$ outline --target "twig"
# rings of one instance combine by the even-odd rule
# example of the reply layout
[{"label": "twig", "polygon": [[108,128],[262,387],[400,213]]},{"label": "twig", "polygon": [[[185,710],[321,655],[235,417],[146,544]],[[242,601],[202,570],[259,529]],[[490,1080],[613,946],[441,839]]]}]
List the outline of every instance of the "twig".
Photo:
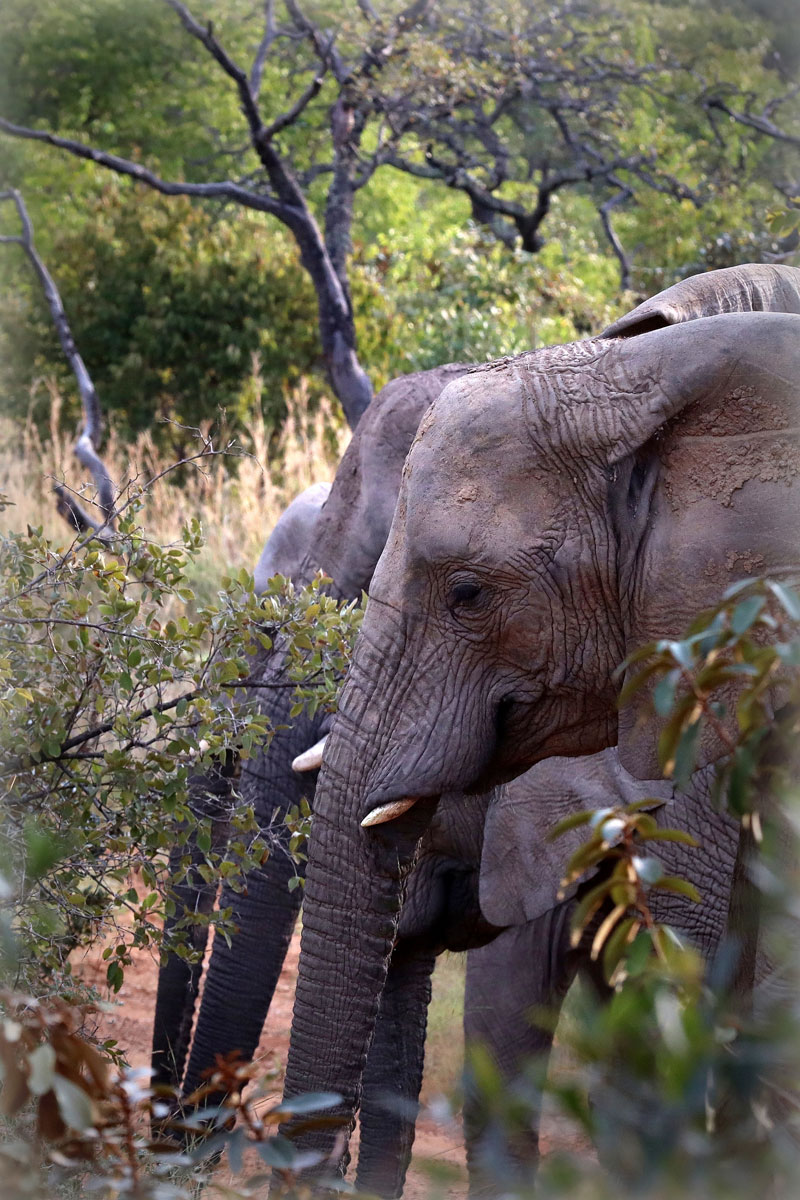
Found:
[{"label": "twig", "polygon": [[[72,749],[113,730],[115,721],[110,720],[65,740],[61,745],[57,754],[34,758],[19,757],[2,773],[4,778],[11,774],[16,774],[33,766],[38,766],[50,762],[58,762]],[[166,712],[174,708],[182,701],[189,702],[204,694],[204,688],[197,687],[168,701],[163,701],[149,706],[132,715],[130,719],[131,723],[141,722],[158,713]],[[85,753],[79,757],[91,756]]]},{"label": "twig", "polygon": [[275,118],[269,125],[265,125],[261,136],[268,139],[273,137],[288,125],[296,121],[305,107],[314,99],[322,85],[323,75],[316,75],[303,93],[294,103],[288,111]]},{"label": "twig", "polygon": [[620,286],[622,290],[628,290],[631,285],[631,263],[611,222],[610,215],[611,210],[632,198],[634,194],[631,188],[619,183],[620,190],[612,197],[599,206],[598,212],[607,238],[620,264]]},{"label": "twig", "polygon": [[265,20],[264,32],[252,65],[249,84],[251,92],[256,100],[259,98],[265,63],[277,34],[274,21],[274,0],[265,0],[264,6]]}]

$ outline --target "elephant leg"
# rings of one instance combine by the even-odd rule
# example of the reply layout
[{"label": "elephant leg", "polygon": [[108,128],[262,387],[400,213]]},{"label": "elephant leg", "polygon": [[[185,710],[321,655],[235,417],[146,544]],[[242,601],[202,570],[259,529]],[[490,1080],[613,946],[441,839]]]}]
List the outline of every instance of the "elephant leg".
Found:
[{"label": "elephant leg", "polygon": [[237,1053],[249,1063],[254,1056],[294,929],[302,898],[302,889],[289,890],[289,880],[301,871],[282,846],[275,846],[264,868],[247,873],[245,892],[239,895],[224,887],[220,899],[220,908],[232,907],[237,928],[228,943],[222,936],[215,938],[183,1088],[186,1095],[202,1084],[204,1075],[213,1068],[217,1057]]},{"label": "elephant leg", "polygon": [[[235,929],[229,944],[223,936],[215,937],[206,976],[183,1086],[184,1095],[196,1090],[214,1067],[217,1057],[237,1053],[249,1063],[254,1055],[296,921],[302,897],[302,889],[289,890],[290,879],[303,873],[289,854],[290,835],[281,818],[306,795],[313,795],[316,774],[297,775],[290,766],[295,756],[319,739],[324,716],[290,718],[295,688],[281,673],[281,664],[268,660],[260,670],[270,686],[268,694],[270,719],[275,729],[269,745],[243,762],[239,788],[243,805],[251,805],[261,833],[271,844],[270,856],[262,867],[247,871],[241,893],[224,883],[219,900],[220,909],[231,909]],[[207,1098],[205,1103],[217,1103],[222,1097]]]},{"label": "elephant leg", "polygon": [[401,1196],[415,1134],[415,1113],[422,1081],[425,1037],[435,955],[434,950],[400,940],[391,957],[377,1022],[365,1069],[360,1114],[360,1140],[356,1190],[389,1199]]},{"label": "elephant leg", "polygon": [[[188,962],[171,951],[159,971],[152,1043],[152,1083],[178,1089],[182,1080],[202,971],[202,962],[208,938],[208,924],[204,922],[187,926],[186,940],[194,961]],[[220,854],[227,844],[230,828],[231,780],[236,768],[233,754],[204,774],[189,778],[189,807],[196,817],[211,820],[211,849]],[[194,913],[209,917],[213,910],[218,884],[205,882],[196,869],[205,858],[191,836],[187,844],[174,846],[169,854],[169,874],[174,880],[182,860],[189,852],[191,864],[185,878],[170,889],[176,911],[165,920],[164,935],[167,940],[187,914]]]},{"label": "elephant leg", "polygon": [[[505,929],[492,943],[468,953],[464,1016],[464,1034],[468,1058],[472,1048],[484,1047],[499,1074],[506,1094],[532,1059],[538,1060],[544,1070],[552,1047],[554,1024],[566,993],[575,976],[579,959],[569,951],[569,920],[572,904],[559,905],[532,922]],[[464,1126],[471,1196],[532,1183],[538,1161],[540,1105],[534,1100],[530,1123],[524,1128],[508,1128],[507,1105],[495,1110],[491,1089],[481,1088],[469,1066],[465,1073]],[[536,1023],[537,1009],[549,1014],[545,1023]]]}]

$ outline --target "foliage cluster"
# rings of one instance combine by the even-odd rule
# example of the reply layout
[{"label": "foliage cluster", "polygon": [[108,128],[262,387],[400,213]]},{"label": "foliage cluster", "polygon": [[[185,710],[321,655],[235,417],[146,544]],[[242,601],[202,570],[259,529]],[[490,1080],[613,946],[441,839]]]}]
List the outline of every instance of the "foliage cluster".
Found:
[{"label": "foliage cluster", "polygon": [[[174,838],[187,838],[187,783],[190,773],[238,745],[244,753],[269,734],[267,720],[236,695],[235,684],[249,672],[249,645],[262,619],[246,573],[225,583],[215,602],[197,607],[186,579],[187,565],[203,540],[198,519],[185,529],[180,544],[163,547],[147,538],[136,522],[136,501],[124,506],[117,532],[107,545],[83,539],[61,552],[36,530],[4,536],[0,549],[2,580],[0,669],[2,686],[2,873],[7,912],[3,932],[6,966],[35,991],[70,989],[70,951],[95,937],[103,922],[126,912],[116,947],[108,948],[108,982],[118,989],[132,948],[159,942],[163,902],[158,890],[159,861]],[[257,838],[251,816],[243,811],[235,815],[255,862],[268,850]],[[210,850],[210,832],[200,829],[197,839]]]},{"label": "foliage cluster", "polygon": [[[143,1116],[158,1124],[176,1100],[162,1088],[157,1096],[142,1071],[112,1063],[85,1035],[84,1028],[97,1012],[92,1004],[73,1005],[58,998],[41,1000],[17,992],[0,992],[0,1065],[4,1082],[0,1111],[8,1119],[33,1115],[36,1137],[20,1124],[17,1138],[0,1142],[0,1162],[4,1169],[4,1196],[9,1200],[25,1197],[43,1200],[78,1185],[111,1197],[130,1197],[134,1200],[192,1200],[210,1179],[214,1153],[224,1148],[235,1170],[240,1170],[244,1146],[253,1147],[264,1165],[273,1169],[281,1191],[296,1195],[296,1172],[319,1161],[318,1155],[293,1155],[291,1145],[273,1132],[278,1124],[292,1115],[313,1122],[341,1098],[332,1094],[309,1095],[259,1111],[255,1108],[263,1093],[253,1088],[245,1100],[241,1093],[253,1074],[253,1068],[223,1061],[209,1083],[190,1098],[197,1103],[214,1088],[223,1088],[230,1098],[222,1110],[205,1108],[203,1115],[171,1122],[170,1130],[195,1139],[194,1148],[183,1149],[160,1132],[147,1133]],[[197,1135],[217,1114],[225,1123],[216,1136],[200,1144]],[[246,1192],[269,1183],[268,1175],[251,1175]],[[240,1125],[232,1131],[228,1123],[238,1116]],[[230,1188],[230,1197],[245,1195]],[[48,1147],[45,1158],[40,1153],[40,1145]]]},{"label": "foliage cluster", "polygon": [[[37,529],[5,535],[0,543],[0,690],[2,781],[0,876],[5,911],[0,928],[5,972],[35,992],[72,992],[70,953],[106,932],[107,983],[118,991],[132,949],[160,943],[162,918],[175,912],[164,878],[166,852],[177,843],[187,848],[173,885],[189,870],[192,845],[201,851],[200,872],[210,880],[236,880],[270,852],[248,809],[240,804],[232,815],[233,837],[228,858],[212,848],[211,814],[188,805],[188,783],[230,753],[245,757],[269,740],[271,729],[250,679],[256,652],[269,649],[276,637],[287,647],[309,706],[331,704],[361,612],[356,604],[339,608],[317,582],[298,592],[278,576],[263,601],[255,596],[247,570],[223,579],[215,597],[199,603],[186,577],[203,541],[200,521],[193,517],[177,544],[164,546],[148,537],[138,522],[139,496],[122,503],[118,528],[105,542],[83,538],[61,551]],[[297,848],[302,840],[302,814],[295,814]],[[189,913],[179,927],[208,918]]]},{"label": "foliage cluster", "polygon": [[[69,956],[104,937],[108,986],[119,991],[132,951],[161,946],[163,918],[177,915],[175,951],[190,954],[184,935],[203,914],[176,914],[171,888],[190,870],[233,884],[270,852],[270,840],[241,801],[230,815],[233,836],[226,851],[215,847],[210,818],[189,796],[189,784],[228,753],[245,757],[272,735],[250,682],[255,656],[279,640],[287,649],[302,696],[297,706],[331,704],[362,612],[357,603],[340,608],[325,592],[322,577],[300,592],[278,576],[260,599],[246,570],[224,579],[213,602],[198,603],[186,575],[203,542],[200,522],[193,518],[176,544],[164,546],[148,537],[138,522],[142,498],[139,488],[118,506],[118,527],[103,540],[85,537],[61,549],[36,529],[5,535],[0,544],[0,709],[2,713],[1,940],[3,976],[19,990],[3,993],[0,1046],[1,1112],[25,1124],[33,1102],[37,1137],[51,1149],[39,1164],[36,1138],[4,1141],[0,1156],[20,1194],[42,1194],[76,1173],[115,1194],[154,1197],[190,1195],[166,1177],[195,1162],[142,1132],[142,1113],[154,1107],[154,1094],[138,1073],[108,1061],[120,1055],[113,1042],[95,1045],[85,1032],[93,1014]],[[308,810],[289,814],[293,851],[299,856],[308,825]],[[260,1147],[263,1159],[276,1168],[292,1164],[272,1141]],[[286,1112],[258,1116],[257,1142]],[[184,845],[184,858],[166,879],[167,853]],[[229,911],[217,915],[217,935],[227,936]],[[250,1098],[244,1107],[252,1134],[256,1121]],[[228,1140],[234,1156],[241,1133]]]},{"label": "foliage cluster", "polygon": [[[627,1194],[665,1200],[690,1193],[712,1198],[793,1195],[798,1164],[796,1089],[800,1064],[800,1014],[797,1003],[797,853],[800,816],[797,764],[800,595],[783,580],[759,579],[732,586],[715,609],[698,615],[684,639],[649,644],[622,665],[631,675],[624,698],[653,683],[653,703],[664,724],[659,751],[664,772],[685,786],[698,765],[704,726],[725,737],[728,751],[715,787],[716,802],[741,821],[740,863],[735,871],[728,934],[714,961],[706,964],[687,940],[653,919],[652,898],[662,888],[703,903],[688,881],[666,875],[656,853],[658,840],[694,841],[684,831],[658,828],[641,805],[576,814],[553,831],[586,825],[591,835],[568,863],[564,884],[597,872],[573,916],[573,945],[589,937],[592,957],[601,960],[614,994],[605,1006],[583,992],[568,1037],[580,1074],[566,1080],[547,1080],[536,1063],[512,1093],[505,1092],[493,1065],[480,1053],[469,1066],[499,1135],[489,1168],[492,1178],[527,1195],[527,1187],[505,1149],[537,1110],[546,1091],[598,1148],[601,1170],[564,1154],[545,1160],[536,1195],[574,1195],[600,1200]],[[748,974],[752,939],[758,940],[761,973]]]}]

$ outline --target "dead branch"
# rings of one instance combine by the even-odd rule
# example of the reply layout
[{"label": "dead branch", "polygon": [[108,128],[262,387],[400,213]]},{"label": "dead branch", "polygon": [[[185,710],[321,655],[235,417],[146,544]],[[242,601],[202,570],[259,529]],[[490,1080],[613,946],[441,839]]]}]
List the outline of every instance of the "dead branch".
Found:
[{"label": "dead branch", "polygon": [[256,53],[251,70],[250,79],[250,90],[257,101],[259,97],[264,68],[272,46],[277,36],[277,31],[274,18],[274,0],[265,0],[264,9],[264,32]]},{"label": "dead branch", "polygon": [[598,210],[605,234],[620,264],[620,286],[622,290],[628,290],[631,285],[631,263],[617,234],[612,225],[610,215],[612,209],[632,198],[634,194],[631,188],[627,187],[620,182],[620,189],[618,193],[600,205]]},{"label": "dead branch", "polygon": [[[724,113],[736,123],[752,129],[758,133],[776,141],[783,142],[796,147],[800,147],[800,136],[792,134],[778,126],[766,114],[757,114],[744,110],[738,110],[733,108],[718,95],[713,95],[702,102],[703,108],[710,114],[710,110],[717,110]],[[775,108],[775,101],[770,105],[766,106],[765,113]]]},{"label": "dead branch", "polygon": [[163,195],[172,196],[181,195],[196,198],[227,199],[257,211],[284,218],[284,208],[275,198],[251,191],[231,181],[220,181],[205,183],[192,183],[164,180],[142,165],[71,139],[59,136],[50,132],[16,125],[0,117],[0,130],[12,136],[24,139],[44,142],[142,183]]},{"label": "dead branch", "polygon": [[98,452],[102,436],[102,415],[99,400],[91,376],[76,346],[57,286],[34,246],[33,226],[22,197],[15,188],[0,194],[0,200],[12,200],[19,216],[22,231],[20,236],[2,236],[0,242],[7,244],[13,243],[21,246],[27,256],[42,287],[63,352],[76,378],[82,405],[84,424],[74,447],[75,454],[81,464],[89,470],[97,490],[97,502],[106,519],[100,524],[87,513],[66,487],[57,484],[55,488],[58,512],[79,532],[92,531],[99,535],[103,529],[111,526],[116,496],[114,484]]}]

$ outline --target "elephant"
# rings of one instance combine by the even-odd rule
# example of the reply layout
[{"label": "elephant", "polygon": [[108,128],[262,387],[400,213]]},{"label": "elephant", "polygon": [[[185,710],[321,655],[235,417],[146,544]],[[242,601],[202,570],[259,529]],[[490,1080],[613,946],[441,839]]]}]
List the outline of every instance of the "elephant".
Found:
[{"label": "elephant", "polygon": [[[190,1040],[202,969],[201,961],[190,964],[172,953],[160,971],[153,1028],[152,1069],[154,1083],[193,1092],[218,1055],[238,1049],[245,1058],[253,1057],[300,906],[301,892],[287,887],[297,869],[287,850],[288,834],[281,822],[284,815],[314,788],[315,774],[302,779],[290,768],[294,758],[325,733],[328,716],[290,718],[295,686],[284,675],[280,652],[257,654],[251,677],[264,683],[263,701],[276,731],[269,747],[242,763],[239,788],[245,801],[251,803],[260,826],[270,832],[274,850],[262,869],[248,873],[243,895],[223,886],[219,906],[232,908],[237,929],[229,946],[221,937],[214,942],[190,1053]],[[375,397],[359,423],[331,486],[317,483],[292,502],[269,537],[253,574],[259,591],[276,571],[302,586],[321,568],[332,578],[331,590],[339,599],[354,599],[366,588],[386,540],[399,488],[403,462],[422,414],[446,384],[468,369],[468,364],[453,364],[393,380]],[[189,778],[191,808],[212,822],[212,847],[221,851],[227,842],[233,801],[231,789],[236,767],[232,756],[209,771]],[[176,913],[167,922],[168,933],[187,911],[212,914],[216,887],[203,881],[195,868],[203,858],[194,848],[195,863],[186,880],[173,887]],[[199,961],[205,949],[208,925],[191,927],[190,944]],[[186,850],[176,845],[169,858],[173,876]]]},{"label": "elephant", "polygon": [[[582,758],[613,750],[618,768],[640,783],[659,777],[655,719],[645,699],[618,712],[618,666],[635,647],[654,638],[679,636],[695,613],[742,575],[797,573],[800,457],[796,432],[800,344],[800,270],[750,265],[687,280],[640,306],[597,337],[479,366],[448,385],[424,416],[408,456],[389,537],[370,584],[369,601],[318,780],[305,888],[303,933],[285,1096],[332,1090],[341,1096],[339,1128],[299,1132],[298,1145],[318,1147],[344,1170],[347,1140],[361,1098],[362,1078],[408,882],[419,848],[444,794],[470,796],[500,787],[488,810],[486,834],[513,800],[516,778],[556,757]],[[698,771],[682,800],[708,822],[707,777],[727,747],[713,728],[701,741]],[[492,856],[485,845],[484,916],[503,924],[514,919],[508,905],[489,900]],[[553,864],[539,852],[529,867],[534,892]],[[542,825],[523,820],[519,833],[542,849]],[[710,876],[715,894],[726,874],[717,865]],[[538,812],[549,810],[546,789],[538,798]]]}]

